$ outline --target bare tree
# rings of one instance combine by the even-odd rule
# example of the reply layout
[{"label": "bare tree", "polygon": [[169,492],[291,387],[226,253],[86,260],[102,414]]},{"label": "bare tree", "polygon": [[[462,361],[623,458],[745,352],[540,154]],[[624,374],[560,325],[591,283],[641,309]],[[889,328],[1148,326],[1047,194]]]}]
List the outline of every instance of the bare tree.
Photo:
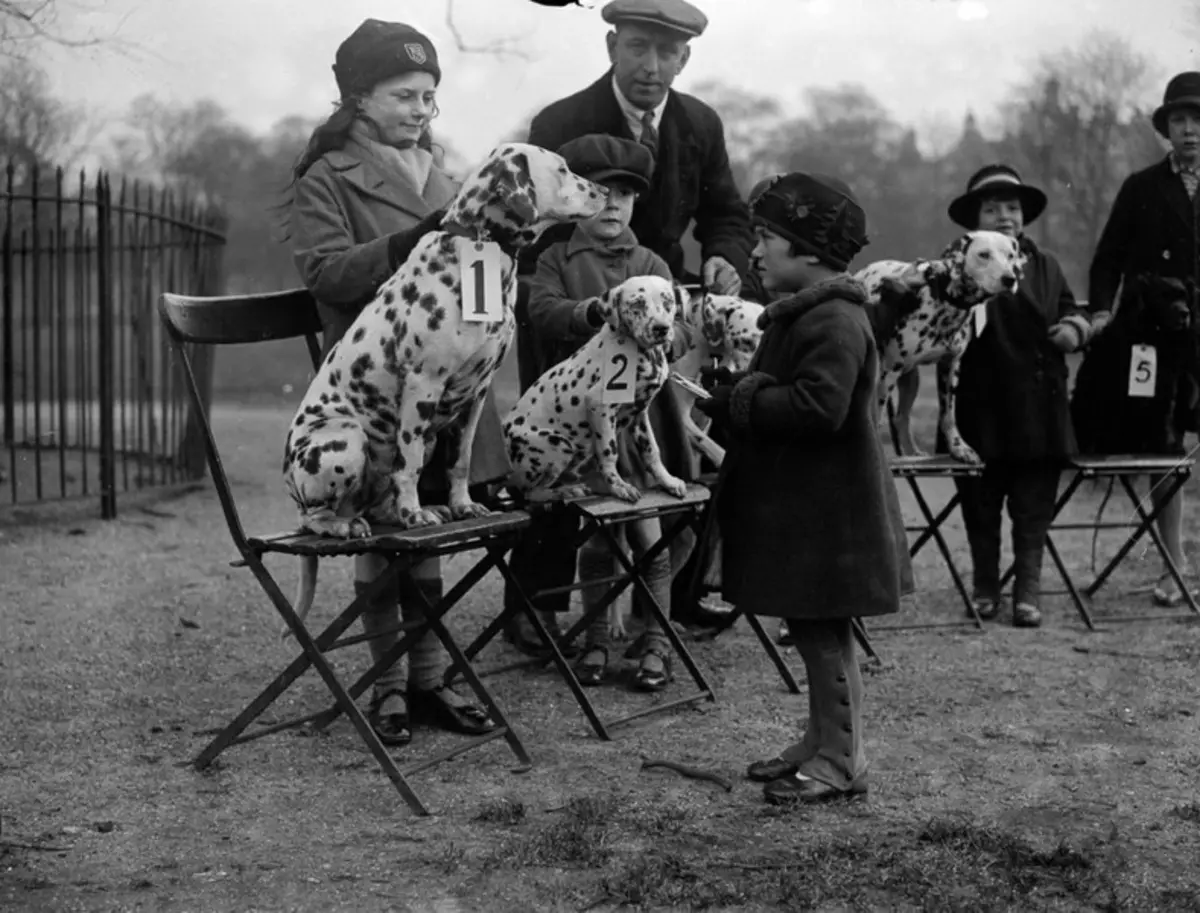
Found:
[{"label": "bare tree", "polygon": [[127,50],[133,46],[118,38],[119,23],[111,35],[100,35],[77,28],[72,22],[76,14],[103,9],[103,0],[96,0],[91,7],[79,2],[65,2],[61,0],[0,0],[0,58],[28,58],[37,47],[48,43],[69,48],[85,48],[103,45],[118,50]]},{"label": "bare tree", "polygon": [[527,53],[514,45],[521,39],[512,37],[497,39],[481,45],[468,44],[464,39],[456,23],[454,12],[454,0],[446,0],[445,13],[445,24],[453,39],[456,47],[460,52],[469,53],[492,54],[498,56],[511,56],[526,60],[530,59]]},{"label": "bare tree", "polygon": [[26,59],[16,58],[0,65],[0,161],[13,162],[22,176],[35,166],[61,165],[67,167],[72,166],[95,133],[87,131],[88,119],[83,108],[71,105],[53,95],[46,72]]},{"label": "bare tree", "polygon": [[719,113],[724,124],[726,145],[736,183],[744,194],[759,180],[770,172],[770,164],[760,153],[763,136],[779,126],[785,116],[778,98],[757,94],[713,80],[707,80],[694,86],[690,93],[703,100]]}]

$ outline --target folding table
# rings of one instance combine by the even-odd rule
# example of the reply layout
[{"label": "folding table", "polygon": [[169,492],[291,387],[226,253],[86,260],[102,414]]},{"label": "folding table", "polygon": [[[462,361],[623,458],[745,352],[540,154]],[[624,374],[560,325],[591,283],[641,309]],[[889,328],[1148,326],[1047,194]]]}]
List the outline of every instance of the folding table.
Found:
[{"label": "folding table", "polygon": [[[1116,616],[1106,617],[1107,621],[1131,621],[1200,616],[1200,610],[1181,572],[1168,553],[1155,524],[1162,506],[1154,506],[1148,511],[1144,499],[1137,496],[1132,480],[1144,474],[1165,476],[1163,504],[1187,483],[1195,461],[1190,457],[1139,455],[1078,456],[1069,462],[1070,480],[1056,501],[1053,521],[1046,538],[1046,548],[1080,616],[1091,631],[1096,629],[1085,601],[1090,601],[1137,543],[1148,533],[1160,556],[1179,588],[1191,614]],[[1122,546],[1092,582],[1081,590],[1076,586],[1051,537],[1053,531],[1106,529],[1123,528],[1133,530]],[[1062,523],[1057,519],[1085,480],[1106,479],[1118,481],[1134,508],[1138,520],[1119,522]],[[1002,577],[1002,586],[1013,575],[1014,569],[1011,565]]]},{"label": "folding table", "polygon": [[[610,577],[525,594],[505,563],[497,566],[518,597],[509,608],[504,609],[463,651],[466,663],[449,668],[445,681],[453,681],[465,668],[518,614],[523,612],[547,650],[547,658],[527,660],[482,672],[485,677],[518,668],[554,663],[599,739],[611,740],[610,730],[652,714],[705,700],[714,701],[716,695],[643,578],[648,566],[688,528],[697,529],[701,510],[711,493],[704,485],[691,484],[682,499],[658,490],[646,492],[636,504],[601,496],[552,498],[523,505],[535,522],[555,511],[569,511],[580,521],[575,540],[576,549],[597,533],[608,542],[623,570]],[[645,596],[647,606],[674,651],[699,690],[684,697],[653,704],[640,711],[609,721],[602,720],[561,650],[534,611],[531,598],[609,583],[606,594],[562,635],[562,642],[570,644],[631,585]],[[661,538],[634,561],[621,545],[617,527],[624,522],[653,518],[665,521]]]}]

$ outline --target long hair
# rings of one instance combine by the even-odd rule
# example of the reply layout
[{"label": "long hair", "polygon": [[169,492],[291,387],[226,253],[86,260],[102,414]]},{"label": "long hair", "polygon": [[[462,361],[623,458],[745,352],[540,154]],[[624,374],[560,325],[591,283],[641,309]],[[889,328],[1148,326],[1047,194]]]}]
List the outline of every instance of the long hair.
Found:
[{"label": "long hair", "polygon": [[[360,107],[360,96],[351,96],[339,100],[330,116],[314,129],[305,147],[292,168],[290,180],[286,188],[284,199],[274,208],[283,212],[281,241],[288,241],[291,236],[290,213],[295,194],[296,186],[314,163],[328,153],[344,148],[357,121],[367,120]],[[417,141],[417,146],[433,154],[435,146],[432,139],[431,127],[428,122]],[[429,122],[437,117],[440,112],[435,103]],[[437,149],[444,155],[445,150],[438,144]]]}]

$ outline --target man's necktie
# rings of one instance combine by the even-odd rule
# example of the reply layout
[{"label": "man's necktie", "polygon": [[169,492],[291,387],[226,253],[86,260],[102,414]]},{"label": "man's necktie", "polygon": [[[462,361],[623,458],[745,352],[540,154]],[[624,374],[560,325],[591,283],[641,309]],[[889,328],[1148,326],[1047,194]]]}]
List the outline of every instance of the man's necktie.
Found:
[{"label": "man's necktie", "polygon": [[658,145],[658,133],[653,124],[653,111],[646,111],[643,115],[641,120],[642,126],[641,134],[639,140],[643,144],[647,146],[653,154],[657,157]]}]

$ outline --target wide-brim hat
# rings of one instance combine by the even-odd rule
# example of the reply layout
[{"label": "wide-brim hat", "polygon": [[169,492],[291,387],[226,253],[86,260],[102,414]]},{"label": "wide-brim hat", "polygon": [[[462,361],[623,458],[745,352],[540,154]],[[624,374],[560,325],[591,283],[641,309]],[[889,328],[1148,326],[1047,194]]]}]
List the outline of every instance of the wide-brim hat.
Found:
[{"label": "wide-brim hat", "polygon": [[1017,198],[1022,208],[1024,225],[1032,224],[1044,211],[1048,201],[1046,194],[1039,189],[1023,182],[1019,174],[1015,169],[1005,165],[988,165],[976,172],[968,181],[966,192],[951,202],[948,208],[948,215],[952,221],[968,230],[977,229],[980,205],[984,199],[999,196],[1011,196]]},{"label": "wide-brim hat", "polygon": [[1161,136],[1168,137],[1168,118],[1171,112],[1180,108],[1189,107],[1200,110],[1200,72],[1188,71],[1177,75],[1169,81],[1164,92],[1164,101],[1151,115],[1152,125]]}]

